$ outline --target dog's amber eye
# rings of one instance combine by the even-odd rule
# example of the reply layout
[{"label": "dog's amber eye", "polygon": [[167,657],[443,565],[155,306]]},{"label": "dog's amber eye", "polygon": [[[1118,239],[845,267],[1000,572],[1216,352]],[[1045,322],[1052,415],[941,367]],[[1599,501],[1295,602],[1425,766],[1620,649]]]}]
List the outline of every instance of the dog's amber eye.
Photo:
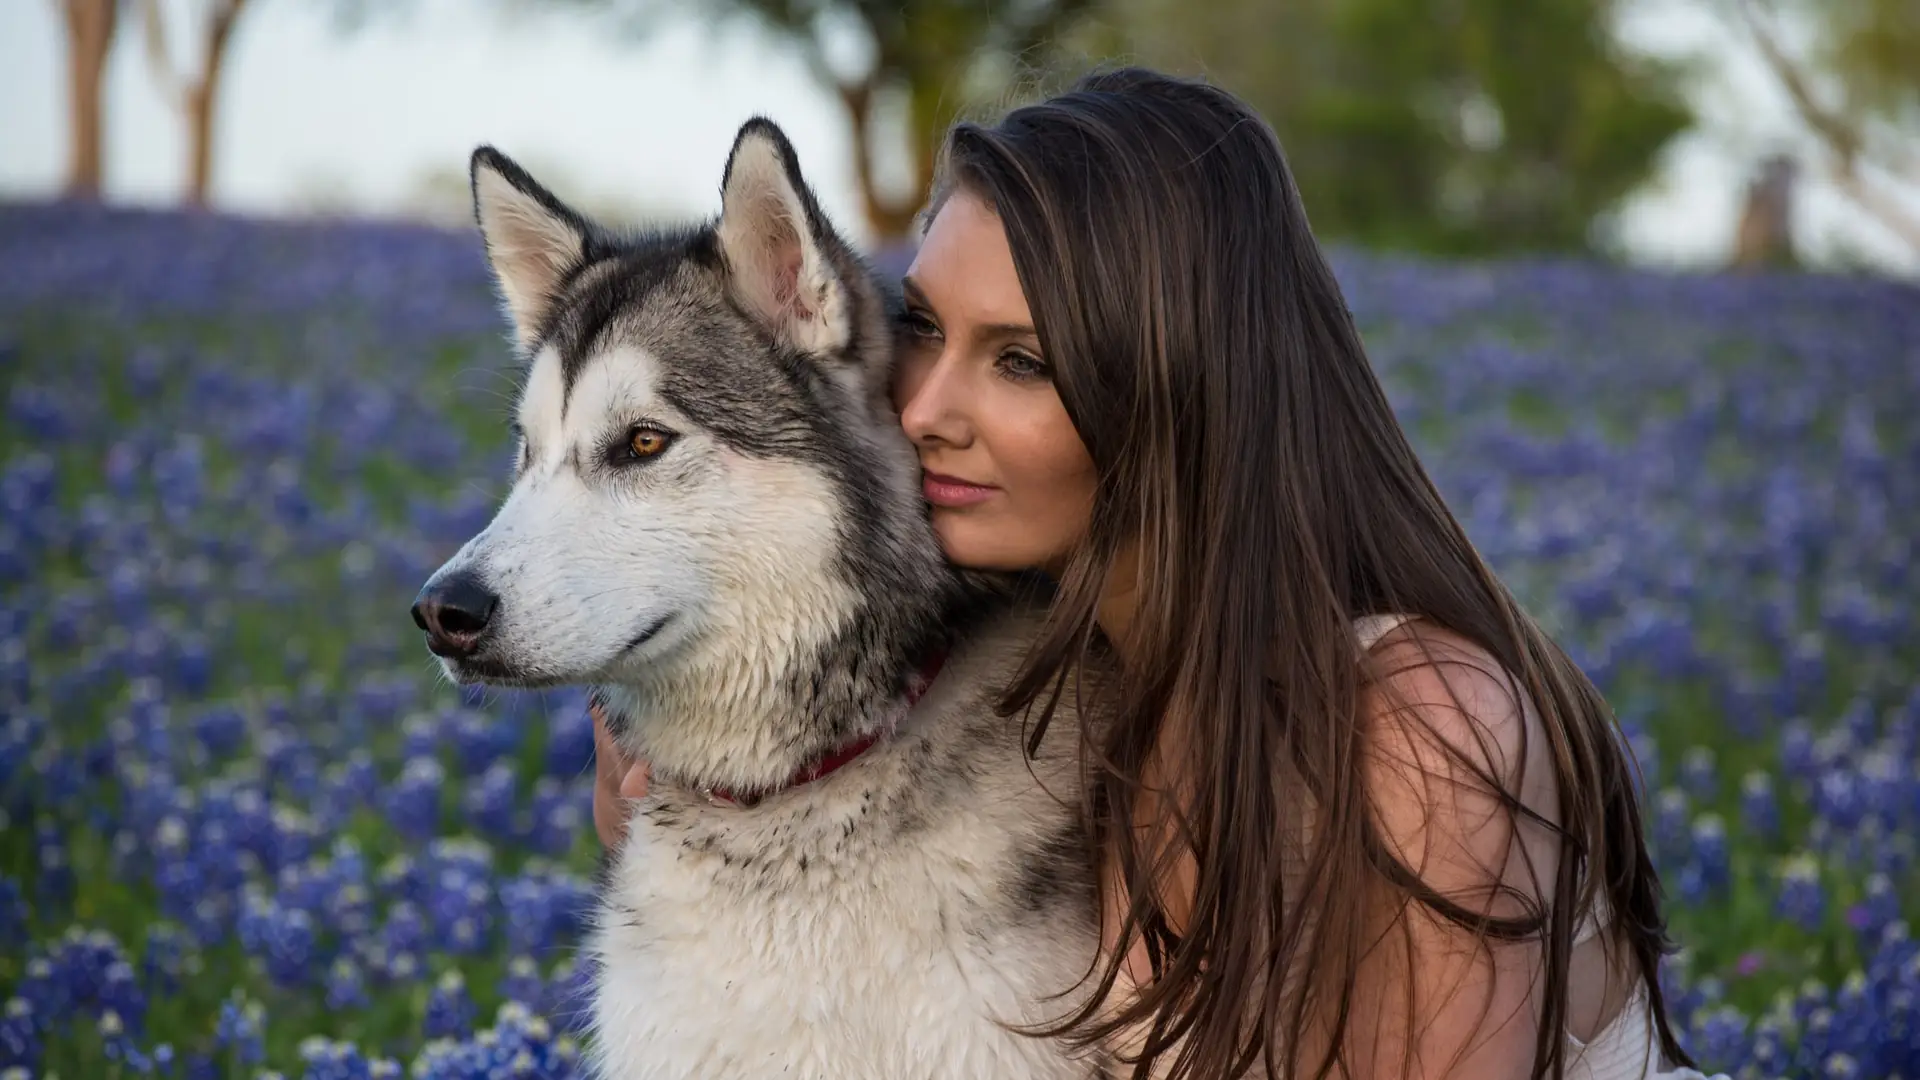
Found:
[{"label": "dog's amber eye", "polygon": [[672,437],[667,433],[658,429],[640,426],[632,431],[629,442],[629,451],[632,457],[640,459],[655,457],[668,448]]}]

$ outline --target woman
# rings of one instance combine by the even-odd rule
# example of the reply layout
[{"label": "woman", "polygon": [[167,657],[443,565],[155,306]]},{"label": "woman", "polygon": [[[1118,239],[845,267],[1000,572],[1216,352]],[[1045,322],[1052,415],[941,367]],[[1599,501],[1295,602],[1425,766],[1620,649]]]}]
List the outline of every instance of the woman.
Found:
[{"label": "woman", "polygon": [[[1366,1077],[1625,1076],[1685,1060],[1668,1029],[1655,972],[1665,943],[1656,880],[1643,844],[1629,763],[1598,693],[1483,565],[1422,469],[1376,381],[1270,128],[1233,96],[1205,85],[1132,69],[1090,76],[1065,95],[1012,113],[995,127],[958,124],[947,142],[922,245],[905,280],[895,404],[921,457],[933,523],[949,558],[970,568],[1043,571],[1056,585],[1049,627],[1003,705],[1042,714],[1063,673],[1084,649],[1113,649],[1124,673],[1118,721],[1090,755],[1087,811],[1108,922],[1103,994],[1064,1033],[1108,1042],[1141,1059],[1136,1075],[1193,1078],[1258,1074]],[[624,829],[625,800],[644,791],[645,769],[617,759],[602,730],[595,824],[610,845]]]}]

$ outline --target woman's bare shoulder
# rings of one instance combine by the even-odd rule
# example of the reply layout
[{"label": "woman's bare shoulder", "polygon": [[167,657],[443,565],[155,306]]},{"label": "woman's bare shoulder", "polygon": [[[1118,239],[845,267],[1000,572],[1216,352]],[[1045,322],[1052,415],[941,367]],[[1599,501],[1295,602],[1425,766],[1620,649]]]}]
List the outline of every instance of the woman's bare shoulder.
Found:
[{"label": "woman's bare shoulder", "polygon": [[[1361,715],[1368,796],[1385,838],[1428,885],[1444,892],[1476,892],[1504,885],[1543,901],[1542,886],[1551,881],[1551,859],[1532,874],[1514,872],[1529,859],[1512,857],[1552,836],[1551,830],[1529,828],[1516,833],[1516,819],[1557,824],[1558,802],[1551,747],[1545,725],[1521,682],[1480,644],[1426,620],[1413,620],[1386,631],[1369,652],[1376,678],[1363,692]],[[1499,903],[1482,909],[1510,915]],[[1525,812],[1516,814],[1508,797],[1518,800]]]}]

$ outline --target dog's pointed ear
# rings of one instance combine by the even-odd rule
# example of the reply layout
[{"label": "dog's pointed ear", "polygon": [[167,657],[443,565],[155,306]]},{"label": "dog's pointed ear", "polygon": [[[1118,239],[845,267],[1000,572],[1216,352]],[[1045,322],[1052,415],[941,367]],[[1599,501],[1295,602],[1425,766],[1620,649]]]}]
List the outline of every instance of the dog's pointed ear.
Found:
[{"label": "dog's pointed ear", "polygon": [[553,312],[562,280],[584,257],[590,229],[585,220],[533,180],[522,168],[490,146],[481,146],[471,155],[470,174],[475,212],[488,258],[521,349],[530,347]]},{"label": "dog's pointed ear", "polygon": [[823,356],[845,347],[853,334],[848,290],[832,255],[844,246],[830,226],[802,176],[793,147],[777,125],[758,116],[741,127],[728,161],[722,185],[722,211],[717,227],[718,242],[727,267],[730,289],[737,303],[783,341],[804,352]]}]

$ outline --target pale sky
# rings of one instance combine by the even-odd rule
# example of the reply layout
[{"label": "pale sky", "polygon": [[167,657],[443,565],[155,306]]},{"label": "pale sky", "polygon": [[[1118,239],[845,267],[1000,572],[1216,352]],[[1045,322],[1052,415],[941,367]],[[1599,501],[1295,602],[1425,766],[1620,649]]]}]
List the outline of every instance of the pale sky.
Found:
[{"label": "pale sky", "polygon": [[[755,112],[771,116],[788,132],[827,211],[852,234],[861,234],[845,128],[838,105],[792,54],[749,30],[714,36],[700,26],[675,23],[644,43],[622,39],[601,24],[571,16],[507,18],[487,0],[415,0],[409,12],[376,20],[352,35],[337,33],[323,4],[304,0],[254,0],[235,35],[222,103],[212,198],[218,207],[267,215],[303,214],[318,206],[357,214],[403,215],[421,204],[429,176],[439,175],[444,207],[474,145],[490,141],[561,195],[589,210],[620,204],[676,214],[704,214],[716,208],[719,173],[736,126]],[[1659,175],[1625,212],[1624,233],[1635,260],[1660,266],[1712,265],[1727,252],[1749,163],[1791,136],[1787,107],[1757,65],[1722,46],[1722,62],[1697,91],[1697,103],[1715,119],[1711,134],[1689,135],[1669,149]],[[54,0],[0,0],[0,199],[41,198],[58,190],[66,154],[65,55]],[[176,199],[186,174],[182,122],[158,95],[134,22],[120,40],[108,73],[107,196],[117,202],[159,205]],[[1905,251],[1826,189],[1805,185],[1796,229],[1805,251],[1817,258],[1839,241],[1889,269],[1920,275],[1920,254]],[[1622,30],[1634,44],[1660,51],[1723,45],[1723,32],[1696,11],[1698,0],[1641,0]],[[167,0],[180,53],[194,3]]]}]

